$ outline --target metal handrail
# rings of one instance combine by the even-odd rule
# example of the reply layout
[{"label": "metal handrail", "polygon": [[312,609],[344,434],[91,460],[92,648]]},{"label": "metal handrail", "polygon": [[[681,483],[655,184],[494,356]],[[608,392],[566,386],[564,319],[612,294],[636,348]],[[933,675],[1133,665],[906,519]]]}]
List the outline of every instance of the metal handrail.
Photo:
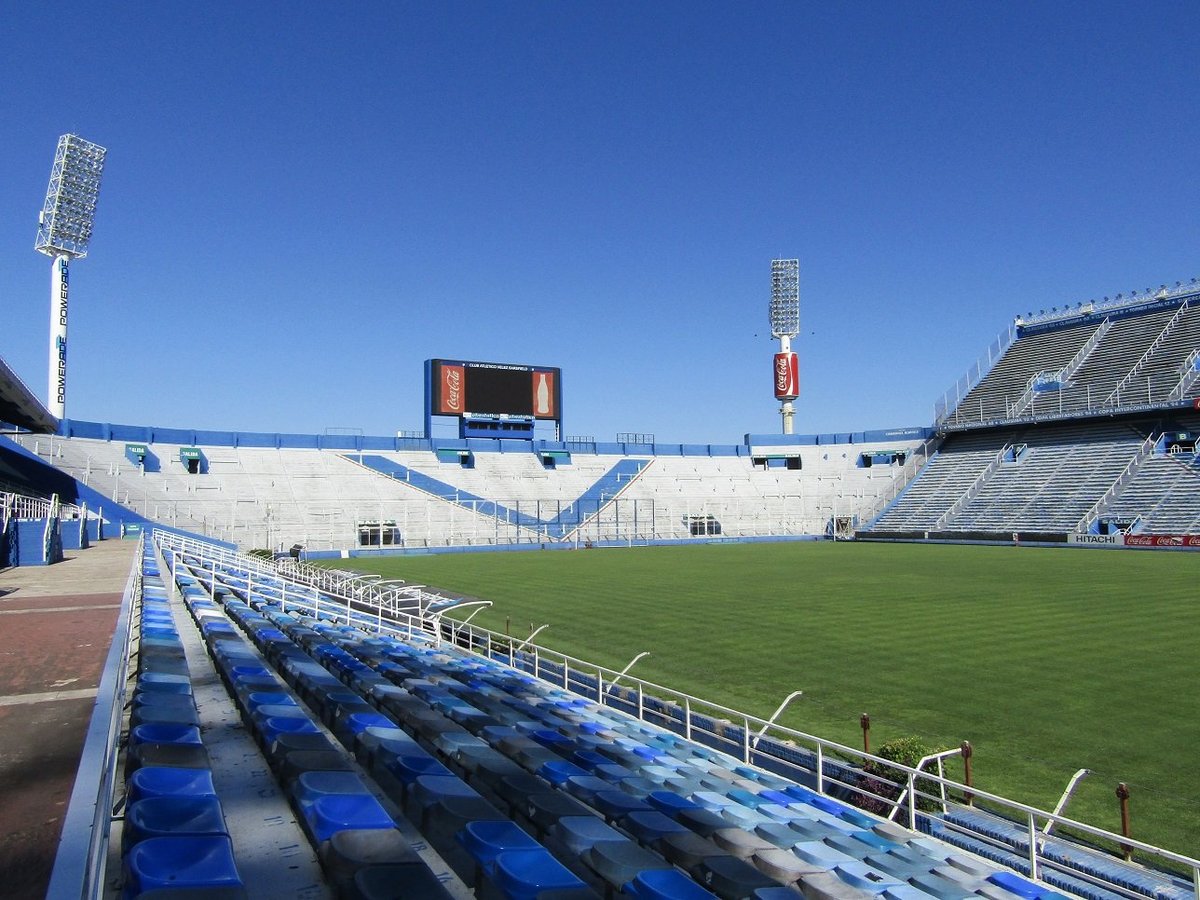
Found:
[{"label": "metal handrail", "polygon": [[1190,388],[1200,377],[1200,347],[1190,352],[1180,367],[1180,378],[1178,382],[1168,395],[1168,401],[1181,400]]},{"label": "metal handrail", "polygon": [[1151,454],[1160,439],[1152,434],[1141,444],[1132,458],[1106,491],[1084,515],[1077,524],[1074,530],[1078,533],[1087,533],[1100,514],[1132,478],[1147,456]]},{"label": "metal handrail", "polygon": [[999,467],[1005,456],[1012,447],[1010,443],[1006,442],[970,485],[946,511],[942,513],[936,521],[933,530],[940,530],[972,500],[982,488],[984,484]]},{"label": "metal handrail", "polygon": [[1139,359],[1116,386],[1110,394],[1100,406],[1120,405],[1120,391],[1135,378],[1170,333],[1178,324],[1189,307],[1189,298],[1183,301],[1178,309],[1164,326],[1157,337],[1151,343]]},{"label": "metal handrail", "polygon": [[104,896],[106,866],[120,745],[118,739],[123,718],[132,634],[132,607],[142,594],[142,562],[146,536],[140,535],[119,611],[113,640],[104,665],[74,784],[64,818],[59,844],[46,895],[49,899],[77,898],[92,900]]}]

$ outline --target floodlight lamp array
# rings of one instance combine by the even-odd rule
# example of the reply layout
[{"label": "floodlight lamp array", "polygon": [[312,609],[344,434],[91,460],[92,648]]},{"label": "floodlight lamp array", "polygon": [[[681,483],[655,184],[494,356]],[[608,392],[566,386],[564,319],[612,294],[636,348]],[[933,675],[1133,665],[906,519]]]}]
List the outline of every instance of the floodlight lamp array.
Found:
[{"label": "floodlight lamp array", "polygon": [[772,291],[769,312],[769,317],[772,336],[778,338],[796,336],[799,332],[799,259],[777,259],[772,261]]},{"label": "floodlight lamp array", "polygon": [[69,133],[60,137],[43,208],[40,214],[35,249],[50,256],[64,255],[73,258],[85,257],[92,233],[94,216],[106,153],[106,149]]}]

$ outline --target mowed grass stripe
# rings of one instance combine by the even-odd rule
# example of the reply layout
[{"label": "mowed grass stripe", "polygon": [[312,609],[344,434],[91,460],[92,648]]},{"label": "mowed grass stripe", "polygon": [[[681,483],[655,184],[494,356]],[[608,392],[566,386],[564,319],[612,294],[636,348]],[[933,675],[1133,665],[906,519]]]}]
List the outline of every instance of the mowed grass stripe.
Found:
[{"label": "mowed grass stripe", "polygon": [[619,669],[640,650],[653,651],[634,671],[638,676],[766,717],[792,689],[806,692],[782,720],[789,726],[858,747],[860,712],[872,714],[873,744],[909,733],[941,747],[972,741],[978,786],[1049,809],[1077,767],[1094,770],[1070,806],[1072,816],[1115,831],[1119,828],[1114,784],[1126,780],[1134,791],[1134,836],[1184,853],[1200,845],[1200,776],[1194,764],[1200,740],[1200,705],[1194,697],[1200,614],[1193,596],[1200,558],[1192,554],[977,546],[812,543],[698,545],[567,552],[499,553],[353,559],[344,565],[497,601],[472,621],[501,632],[508,616],[513,634],[524,637],[531,624],[553,623],[537,640],[549,647]]}]

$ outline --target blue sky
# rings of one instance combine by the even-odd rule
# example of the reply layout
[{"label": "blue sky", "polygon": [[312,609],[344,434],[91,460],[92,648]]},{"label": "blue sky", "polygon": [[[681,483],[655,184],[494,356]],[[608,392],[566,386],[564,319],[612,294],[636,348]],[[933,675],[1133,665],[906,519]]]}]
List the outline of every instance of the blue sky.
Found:
[{"label": "blue sky", "polygon": [[70,130],[110,150],[90,255],[72,268],[68,413],[71,418],[167,426],[309,432],[352,426],[377,435],[421,427],[423,360],[434,356],[561,366],[566,433],[612,440],[618,431],[652,432],[662,441],[734,443],[746,432],[778,431],[766,313],[772,257],[801,258],[800,432],[928,424],[934,403],[1017,314],[1200,276],[1200,63],[1194,51],[1200,3],[875,3],[172,3],[8,4],[0,29],[0,354],[44,400],[50,265],[31,248],[57,136]]}]

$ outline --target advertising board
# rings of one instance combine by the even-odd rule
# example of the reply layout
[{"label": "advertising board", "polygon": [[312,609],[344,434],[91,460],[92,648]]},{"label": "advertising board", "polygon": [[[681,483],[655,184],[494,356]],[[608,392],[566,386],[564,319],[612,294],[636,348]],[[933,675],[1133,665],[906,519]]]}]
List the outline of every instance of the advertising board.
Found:
[{"label": "advertising board", "polygon": [[557,420],[561,418],[561,369],[552,367],[435,359],[427,362],[429,374],[429,408],[433,415],[467,418],[475,417],[522,418]]}]

